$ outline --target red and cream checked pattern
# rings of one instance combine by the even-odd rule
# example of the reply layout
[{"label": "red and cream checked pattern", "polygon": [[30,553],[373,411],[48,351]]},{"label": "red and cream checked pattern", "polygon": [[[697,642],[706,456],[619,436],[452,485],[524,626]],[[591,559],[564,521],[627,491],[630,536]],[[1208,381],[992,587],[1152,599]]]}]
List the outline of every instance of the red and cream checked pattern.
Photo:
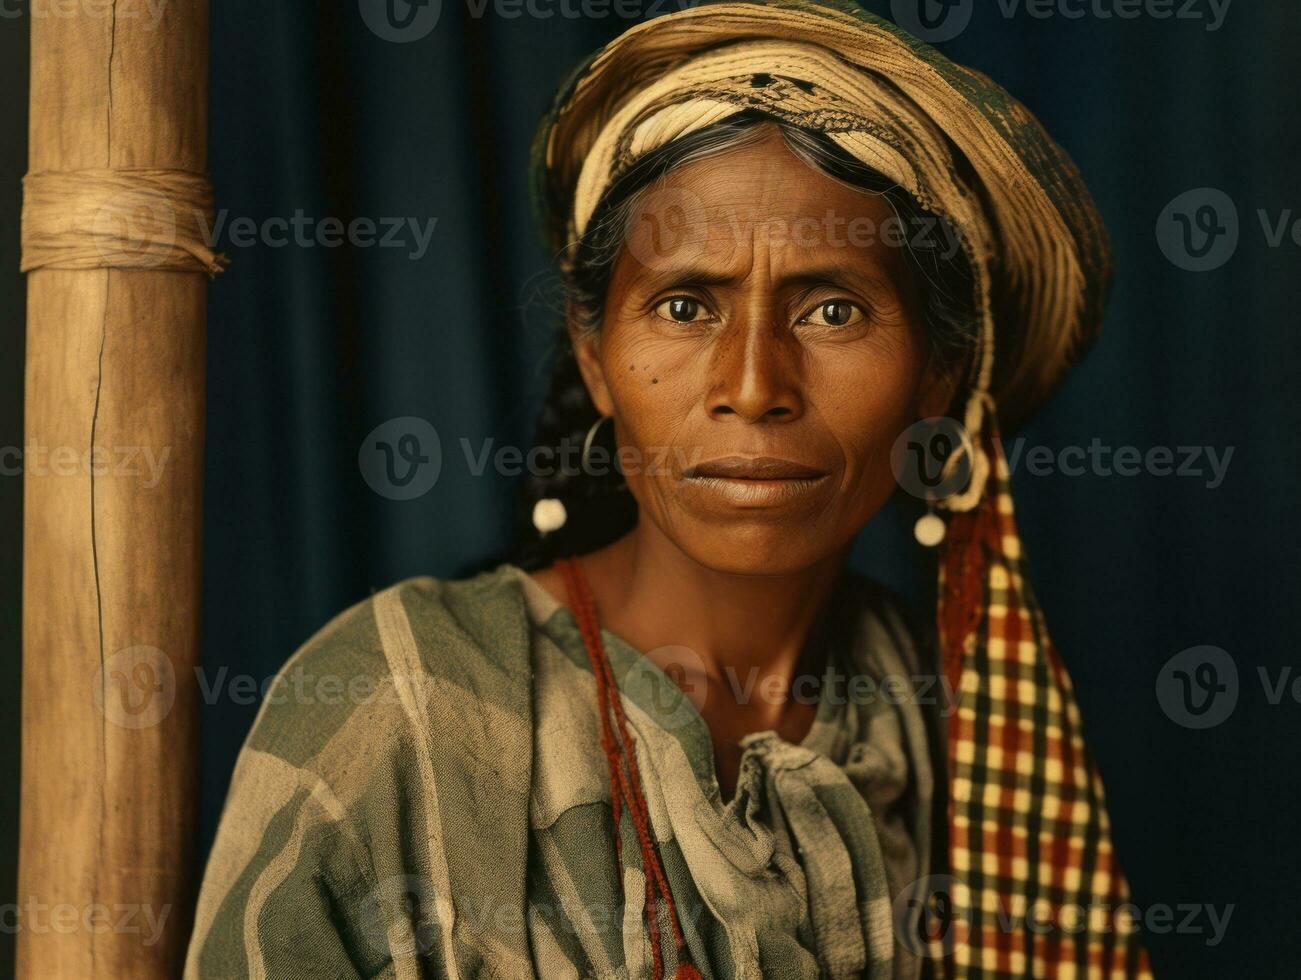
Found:
[{"label": "red and cream checked pattern", "polygon": [[1071,682],[1052,644],[1030,583],[1015,521],[1007,467],[996,432],[985,439],[992,471],[983,501],[975,510],[952,517],[941,557],[939,627],[944,668],[958,695],[958,709],[949,717],[949,880],[952,929],[942,942],[944,973],[951,978],[1145,978],[1151,975],[1127,886],[1113,851],[1103,788],[1085,745]]}]

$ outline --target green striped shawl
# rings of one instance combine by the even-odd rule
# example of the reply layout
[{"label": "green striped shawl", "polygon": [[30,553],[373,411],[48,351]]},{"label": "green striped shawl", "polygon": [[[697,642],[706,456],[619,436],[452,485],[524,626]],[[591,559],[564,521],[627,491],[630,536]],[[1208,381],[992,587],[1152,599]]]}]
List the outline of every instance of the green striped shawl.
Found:
[{"label": "green striped shawl", "polygon": [[[605,759],[600,748],[594,681],[572,617],[521,570],[504,566],[466,582],[411,579],[374,596],[336,618],[287,662],[241,753],[202,888],[186,973],[189,977],[631,977],[648,975],[651,956],[642,914],[644,882],[634,830],[624,814],[622,872],[615,854]],[[708,729],[691,704],[656,666],[611,634],[604,637],[635,737],[654,830],[695,963],[707,977],[916,977],[920,964],[892,937],[891,900],[929,868],[932,776],[926,719],[913,699],[887,695],[886,678],[911,678],[918,670],[909,633],[881,592],[848,577],[833,603],[825,691],[854,694],[822,698],[813,728],[799,746],[764,732],[747,738],[735,798],[724,804],[718,790]],[[328,699],[300,692],[341,689],[347,695]]]}]

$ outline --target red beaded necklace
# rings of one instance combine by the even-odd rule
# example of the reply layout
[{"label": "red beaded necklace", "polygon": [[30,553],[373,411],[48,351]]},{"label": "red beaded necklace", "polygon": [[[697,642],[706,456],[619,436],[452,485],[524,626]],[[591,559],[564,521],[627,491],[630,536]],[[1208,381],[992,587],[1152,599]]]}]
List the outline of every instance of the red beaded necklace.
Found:
[{"label": "red beaded necklace", "polygon": [[556,563],[565,581],[571,609],[584,641],[595,678],[601,727],[601,741],[609,769],[616,852],[622,867],[622,852],[619,832],[622,810],[625,805],[637,832],[646,881],[645,915],[651,942],[654,977],[662,977],[664,968],[660,943],[658,903],[664,901],[677,952],[678,967],[675,980],[700,980],[700,974],[691,962],[673,896],[651,833],[649,814],[632,737],[628,727],[619,692],[602,640],[595,600],[581,565],[576,558],[565,558]]}]

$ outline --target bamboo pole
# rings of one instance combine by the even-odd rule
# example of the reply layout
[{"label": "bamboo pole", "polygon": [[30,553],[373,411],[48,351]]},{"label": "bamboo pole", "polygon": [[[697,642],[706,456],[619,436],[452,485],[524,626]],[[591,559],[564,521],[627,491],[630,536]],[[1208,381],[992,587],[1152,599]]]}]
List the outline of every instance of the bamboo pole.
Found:
[{"label": "bamboo pole", "polygon": [[[18,973],[29,978],[170,977],[180,975],[192,904],[197,777],[197,701],[193,676],[199,649],[206,280],[200,272],[127,269],[107,253],[103,268],[40,268],[28,275],[23,628],[23,724]],[[31,173],[133,168],[206,172],[208,0],[31,0]]]}]

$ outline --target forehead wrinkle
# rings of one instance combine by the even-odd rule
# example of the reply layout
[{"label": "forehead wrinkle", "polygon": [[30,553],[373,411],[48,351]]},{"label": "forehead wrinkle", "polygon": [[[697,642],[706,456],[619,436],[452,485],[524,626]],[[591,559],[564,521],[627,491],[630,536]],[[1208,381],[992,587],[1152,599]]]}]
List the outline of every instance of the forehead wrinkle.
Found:
[{"label": "forehead wrinkle", "polygon": [[903,262],[880,253],[880,247],[828,240],[834,235],[847,236],[848,221],[863,216],[877,227],[894,214],[878,195],[852,187],[825,174],[794,153],[775,130],[767,139],[693,161],[659,178],[652,189],[683,192],[697,202],[689,237],[676,243],[685,260],[675,267],[671,257],[636,271],[636,286],[652,291],[667,285],[736,286],[752,282],[762,266],[766,281],[778,285],[819,280],[877,291],[906,292],[906,284],[898,282]]},{"label": "forehead wrinkle", "polygon": [[653,291],[668,285],[732,286],[745,282],[751,277],[754,265],[755,242],[752,228],[741,238],[734,227],[725,226],[721,235],[715,235],[716,229],[711,227],[705,238],[706,243],[701,250],[678,248],[690,253],[685,261],[675,264],[671,258],[658,260],[653,268],[640,264],[633,280],[639,287]]},{"label": "forehead wrinkle", "polygon": [[897,294],[903,289],[895,271],[872,250],[862,249],[825,249],[834,254],[824,257],[808,250],[792,246],[780,250],[772,264],[771,285],[778,290],[801,286],[836,285],[859,289],[868,293],[890,292]]},{"label": "forehead wrinkle", "polygon": [[[752,230],[745,248],[729,249],[726,258],[710,248],[678,266],[667,265],[650,270],[643,266],[634,280],[640,288],[651,291],[674,285],[701,287],[738,288],[752,284],[757,280],[779,292],[795,287],[836,286],[859,289],[866,293],[888,292],[897,295],[905,289],[895,270],[873,249],[823,248],[814,251],[789,242],[776,245],[769,240],[756,241]],[[743,252],[747,261],[729,261],[740,256]]]}]

